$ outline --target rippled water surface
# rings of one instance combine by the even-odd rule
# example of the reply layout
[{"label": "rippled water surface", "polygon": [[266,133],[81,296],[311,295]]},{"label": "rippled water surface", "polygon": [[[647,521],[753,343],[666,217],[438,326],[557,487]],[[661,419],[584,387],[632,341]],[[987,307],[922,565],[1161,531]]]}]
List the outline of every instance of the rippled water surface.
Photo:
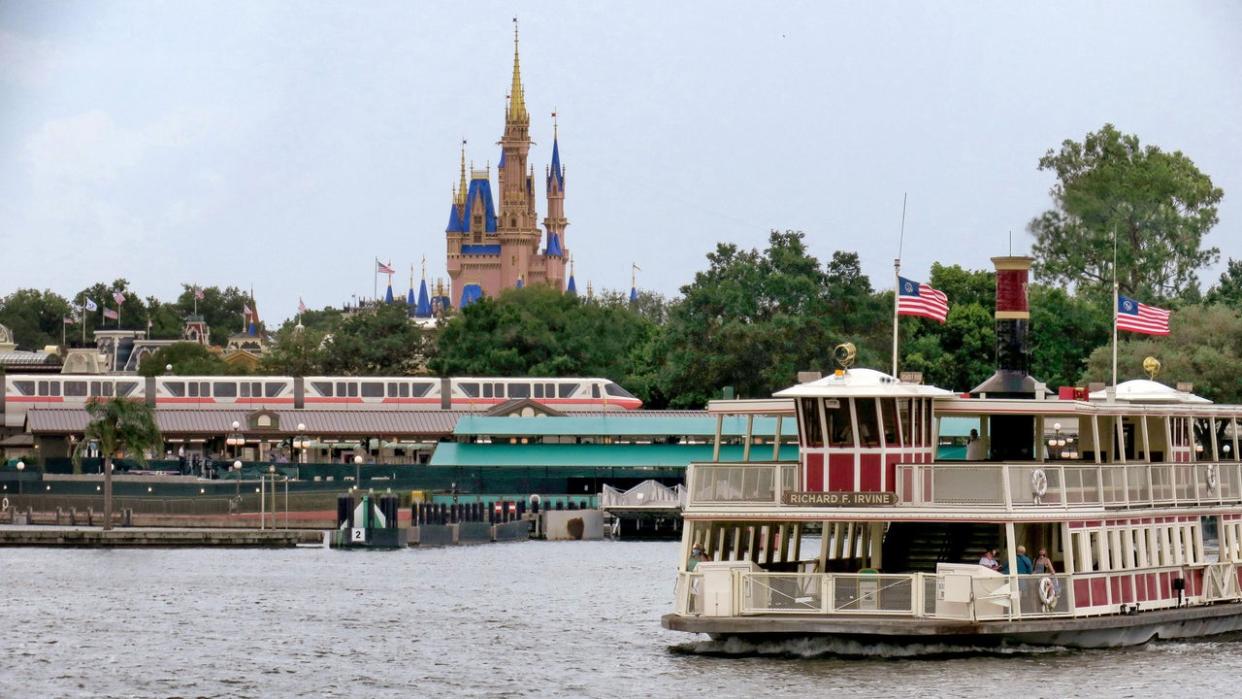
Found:
[{"label": "rippled water surface", "polygon": [[76,550],[0,549],[5,591],[0,624],[0,697],[121,696],[161,697],[512,696],[662,697],[823,696],[1070,696],[1233,695],[1242,672],[1242,641],[1167,642],[1119,651],[1018,650],[999,654],[949,647],[863,649],[810,642],[755,647],[717,643],[660,629],[659,618],[671,605],[677,544],[608,542],[528,543],[463,548],[362,553],[319,550]]}]

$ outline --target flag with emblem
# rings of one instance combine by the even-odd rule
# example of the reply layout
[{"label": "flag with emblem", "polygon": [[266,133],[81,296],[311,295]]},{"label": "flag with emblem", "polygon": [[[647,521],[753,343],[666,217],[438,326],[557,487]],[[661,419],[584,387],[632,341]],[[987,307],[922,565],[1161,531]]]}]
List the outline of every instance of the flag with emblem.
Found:
[{"label": "flag with emblem", "polygon": [[1120,330],[1152,335],[1169,335],[1170,311],[1141,303],[1125,296],[1119,296],[1116,311],[1116,328]]},{"label": "flag with emblem", "polygon": [[98,306],[93,300],[89,298],[84,298],[84,305],[85,309],[89,312],[94,312],[98,310]]},{"label": "flag with emblem", "polygon": [[942,292],[928,285],[902,277],[898,277],[898,295],[897,314],[902,315],[924,317],[943,323],[947,321],[948,305],[947,296]]}]

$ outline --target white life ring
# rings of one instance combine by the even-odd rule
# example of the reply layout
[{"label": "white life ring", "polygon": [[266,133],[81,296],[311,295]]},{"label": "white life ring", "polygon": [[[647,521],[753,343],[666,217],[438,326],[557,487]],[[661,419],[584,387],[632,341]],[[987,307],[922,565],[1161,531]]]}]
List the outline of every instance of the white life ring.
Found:
[{"label": "white life ring", "polygon": [[0,511],[8,511],[10,504],[9,499],[5,495],[0,503]]},{"label": "white life ring", "polygon": [[1040,599],[1045,608],[1055,608],[1058,597],[1057,581],[1053,576],[1049,575],[1040,579],[1038,586],[1038,590]]},{"label": "white life ring", "polygon": [[1036,498],[1041,498],[1046,494],[1048,486],[1048,480],[1045,472],[1041,469],[1035,469],[1031,475],[1031,486],[1032,492]]},{"label": "white life ring", "polygon": [[1206,467],[1206,482],[1210,492],[1215,492],[1218,485],[1218,469],[1216,464],[1208,464]]}]

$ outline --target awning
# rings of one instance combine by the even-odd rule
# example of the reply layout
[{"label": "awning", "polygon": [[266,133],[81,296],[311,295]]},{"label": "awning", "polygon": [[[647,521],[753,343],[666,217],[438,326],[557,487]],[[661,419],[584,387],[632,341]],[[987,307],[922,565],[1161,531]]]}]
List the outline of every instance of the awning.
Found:
[{"label": "awning", "polygon": [[[606,445],[594,444],[469,444],[446,442],[438,445],[430,461],[430,466],[484,466],[551,467],[567,466],[604,467],[684,467],[693,462],[711,462],[713,454],[713,445],[625,444]],[[769,461],[772,455],[772,445],[756,445],[751,448],[750,461],[758,463]],[[743,446],[729,445],[721,448],[720,461],[742,461]],[[782,445],[780,455],[783,460],[795,461],[798,457],[797,445]]]}]

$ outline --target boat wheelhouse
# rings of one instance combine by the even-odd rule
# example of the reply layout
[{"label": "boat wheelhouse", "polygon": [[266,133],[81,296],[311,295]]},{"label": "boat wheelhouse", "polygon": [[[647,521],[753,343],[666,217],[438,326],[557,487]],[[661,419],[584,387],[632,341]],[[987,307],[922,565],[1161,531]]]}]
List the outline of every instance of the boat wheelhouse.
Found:
[{"label": "boat wheelhouse", "polygon": [[[798,420],[799,459],[690,464],[675,611],[662,619],[667,629],[755,639],[824,635],[874,642],[1022,643],[1090,647],[1131,645],[1157,638],[1193,637],[1242,629],[1242,466],[1239,437],[1242,406],[1221,405],[1146,379],[1095,392],[1071,388],[1053,394],[1026,374],[1025,284],[1017,311],[1012,288],[1003,289],[998,273],[998,372],[969,394],[957,394],[868,370],[847,368],[778,392],[773,400],[712,401],[708,410],[719,416],[775,416]],[[957,435],[966,424],[969,443],[940,450],[942,426]],[[989,560],[992,549],[1002,552],[995,566]],[[746,435],[746,442],[771,437]]]}]

